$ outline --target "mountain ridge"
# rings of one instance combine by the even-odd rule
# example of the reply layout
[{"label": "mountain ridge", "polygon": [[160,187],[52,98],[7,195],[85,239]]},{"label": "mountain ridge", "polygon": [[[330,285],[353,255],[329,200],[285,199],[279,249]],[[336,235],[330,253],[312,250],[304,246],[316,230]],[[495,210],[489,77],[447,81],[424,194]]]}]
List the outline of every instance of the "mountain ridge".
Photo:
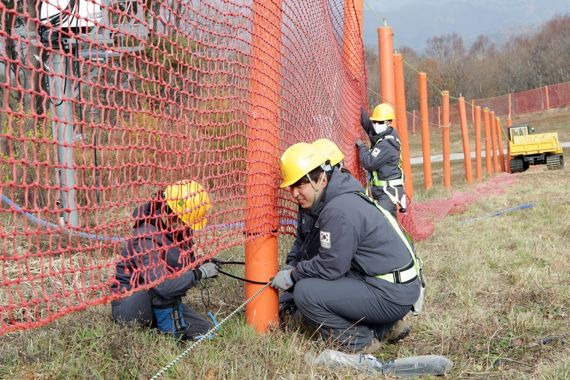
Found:
[{"label": "mountain ridge", "polygon": [[566,0],[504,0],[499,2],[490,0],[475,2],[464,0],[450,1],[435,1],[416,3],[408,1],[396,9],[393,4],[385,13],[378,9],[374,10],[369,4],[364,6],[363,27],[363,38],[365,46],[377,49],[377,28],[382,25],[384,17],[394,31],[394,48],[410,47],[421,53],[425,48],[426,42],[429,38],[444,34],[456,33],[463,38],[466,48],[481,34],[486,35],[494,42],[499,45],[503,44],[513,35],[524,34],[536,31],[542,25],[557,15],[570,13],[570,2]]}]

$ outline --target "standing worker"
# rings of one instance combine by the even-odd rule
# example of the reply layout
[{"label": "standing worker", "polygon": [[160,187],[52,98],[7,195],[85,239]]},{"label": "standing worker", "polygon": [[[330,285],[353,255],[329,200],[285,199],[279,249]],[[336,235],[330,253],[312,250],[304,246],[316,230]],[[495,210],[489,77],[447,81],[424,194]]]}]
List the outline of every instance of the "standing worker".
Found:
[{"label": "standing worker", "polygon": [[379,204],[396,218],[397,205],[402,213],[406,211],[406,195],[404,191],[404,178],[401,159],[401,146],[398,132],[391,126],[395,116],[392,106],[383,102],[375,107],[370,118],[364,109],[361,110],[361,124],[371,140],[371,150],[360,140],[355,141],[359,152],[359,157],[362,165],[369,173],[372,191],[372,196]]},{"label": "standing worker", "polygon": [[318,327],[322,337],[338,343],[346,352],[376,352],[381,346],[380,340],[396,341],[406,336],[410,332],[406,326],[396,327],[396,323],[409,313],[420,294],[419,263],[410,244],[393,218],[363,193],[363,188],[357,180],[349,174],[327,164],[327,159],[310,144],[300,143],[292,146],[281,155],[280,164],[283,180],[280,187],[287,188],[301,207],[317,217],[315,226],[319,231],[319,253],[310,259],[298,262],[294,268],[287,267],[277,273],[270,285],[284,291],[292,289],[295,304],[307,323]]},{"label": "standing worker", "polygon": [[214,263],[208,262],[193,270],[189,268],[195,260],[192,237],[193,231],[202,229],[207,223],[205,216],[211,205],[209,196],[199,183],[192,181],[182,181],[169,186],[157,193],[153,200],[135,209],[133,213],[134,223],[132,236],[121,253],[121,259],[117,262],[115,276],[111,284],[112,293],[119,294],[135,290],[148,284],[153,284],[152,288],[136,292],[120,300],[112,301],[112,319],[119,323],[137,323],[158,328],[162,332],[173,336],[178,339],[192,339],[208,331],[211,327],[208,321],[182,302],[182,298],[199,280],[216,276],[219,271]]}]

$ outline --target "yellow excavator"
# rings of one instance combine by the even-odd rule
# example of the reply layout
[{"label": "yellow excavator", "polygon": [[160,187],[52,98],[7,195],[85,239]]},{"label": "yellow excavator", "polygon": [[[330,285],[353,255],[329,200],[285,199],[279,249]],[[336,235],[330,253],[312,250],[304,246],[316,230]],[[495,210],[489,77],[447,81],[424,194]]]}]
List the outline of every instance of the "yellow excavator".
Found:
[{"label": "yellow excavator", "polygon": [[530,165],[546,164],[549,170],[560,169],[564,167],[563,149],[559,141],[557,132],[543,133],[534,133],[534,128],[524,125],[513,125],[508,128],[508,133],[510,153],[510,163],[511,173],[522,172],[528,169]]}]

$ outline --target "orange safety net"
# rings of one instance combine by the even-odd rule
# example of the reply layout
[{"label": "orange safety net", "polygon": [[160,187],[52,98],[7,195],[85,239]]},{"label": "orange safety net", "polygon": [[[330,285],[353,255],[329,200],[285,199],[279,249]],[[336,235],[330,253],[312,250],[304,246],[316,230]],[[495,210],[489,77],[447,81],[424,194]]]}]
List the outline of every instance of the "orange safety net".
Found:
[{"label": "orange safety net", "polygon": [[[166,186],[181,180],[194,180],[203,186],[212,201],[205,228],[194,232],[194,253],[199,260],[185,263],[183,271],[251,238],[248,219],[263,220],[276,212],[282,233],[293,234],[296,209],[287,192],[278,192],[277,210],[270,204],[251,203],[251,208],[260,207],[254,215],[247,206],[250,199],[270,199],[277,194],[279,156],[290,144],[326,137],[335,141],[346,154],[347,165],[356,170],[357,160],[354,142],[360,134],[359,110],[366,102],[361,28],[353,2],[340,0],[274,1],[205,0],[201,1],[83,0],[27,0],[0,4],[2,10],[0,73],[0,163],[2,207],[0,214],[0,333],[42,325],[70,312],[120,297],[109,290],[114,271],[135,222],[133,210],[159,196]],[[260,224],[253,233],[273,233],[272,224]]]}]

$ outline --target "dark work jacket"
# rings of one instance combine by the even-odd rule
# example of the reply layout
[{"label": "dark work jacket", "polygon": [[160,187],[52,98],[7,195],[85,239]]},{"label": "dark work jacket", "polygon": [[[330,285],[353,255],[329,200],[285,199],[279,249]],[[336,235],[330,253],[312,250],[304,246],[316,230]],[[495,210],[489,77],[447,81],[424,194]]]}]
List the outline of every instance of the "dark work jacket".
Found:
[{"label": "dark work jacket", "polygon": [[391,223],[385,215],[355,192],[362,192],[363,188],[357,180],[349,174],[343,173],[335,169],[329,181],[322,201],[324,205],[319,211],[316,226],[320,231],[320,247],[317,255],[310,259],[299,262],[292,272],[293,279],[297,281],[307,278],[317,278],[332,280],[345,276],[349,273],[357,273],[369,284],[380,290],[385,298],[399,305],[411,305],[419,298],[420,284],[418,279],[408,284],[396,284],[374,277],[376,275],[385,274],[404,267],[410,264],[412,257],[397,230],[398,226]]},{"label": "dark work jacket", "polygon": [[[384,133],[377,135],[371,135],[370,138],[373,145],[370,150],[365,146],[360,146],[359,151],[359,156],[362,166],[371,173],[376,170],[379,180],[388,180],[402,178],[402,170],[400,167],[400,155],[401,151],[399,134],[393,127],[389,127]],[[384,193],[381,187],[372,186],[372,194],[375,199]]]},{"label": "dark work jacket", "polygon": [[[161,227],[159,210],[152,214],[151,202],[134,209],[133,216],[135,223],[132,236],[121,253],[121,258],[116,265],[115,280],[111,285],[113,292],[124,292],[159,280],[174,273],[179,272],[188,266],[194,259],[192,251],[192,238],[190,228],[183,237],[181,232],[175,235]],[[165,299],[173,299],[183,296],[198,280],[195,270],[188,270],[178,277],[166,280],[156,285],[153,289],[159,296]]]},{"label": "dark work jacket", "polygon": [[286,259],[286,264],[293,266],[296,266],[298,262],[309,259],[317,254],[320,246],[318,229],[314,227],[315,225],[316,218],[313,216],[306,210],[299,207],[297,218],[297,231],[295,240],[291,249]]}]

